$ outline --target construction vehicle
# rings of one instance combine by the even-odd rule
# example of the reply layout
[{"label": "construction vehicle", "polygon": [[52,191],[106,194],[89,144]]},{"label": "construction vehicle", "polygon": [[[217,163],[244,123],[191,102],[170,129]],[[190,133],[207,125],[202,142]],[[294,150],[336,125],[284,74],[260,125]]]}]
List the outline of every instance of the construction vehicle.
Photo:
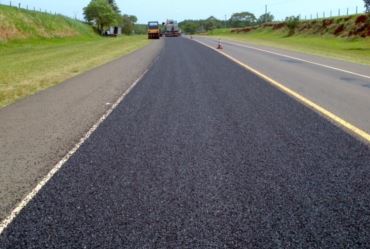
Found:
[{"label": "construction vehicle", "polygon": [[165,29],[165,33],[163,34],[167,37],[177,37],[181,35],[181,34],[177,21],[171,20],[167,20],[165,24],[164,22]]},{"label": "construction vehicle", "polygon": [[160,35],[161,33],[159,25],[159,22],[155,21],[150,21],[152,22],[148,22],[148,39],[160,39]]}]

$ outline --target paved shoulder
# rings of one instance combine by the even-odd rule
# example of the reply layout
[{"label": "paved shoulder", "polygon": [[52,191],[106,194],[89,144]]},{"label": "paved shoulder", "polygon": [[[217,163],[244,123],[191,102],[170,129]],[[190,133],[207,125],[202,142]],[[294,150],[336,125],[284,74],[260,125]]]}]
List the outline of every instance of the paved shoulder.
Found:
[{"label": "paved shoulder", "polygon": [[12,223],[0,238],[0,248],[255,248],[368,248],[370,244],[370,193],[368,189],[370,150],[368,146],[355,139],[317,114],[276,89],[254,75],[209,49],[189,39],[167,39],[159,59],[149,72],[71,159]]},{"label": "paved shoulder", "polygon": [[22,199],[24,195],[29,193],[41,178],[46,175],[56,162],[60,160],[103,114],[110,107],[108,103],[114,103],[119,96],[130,86],[152,62],[161,49],[163,42],[155,42],[148,46],[131,54],[71,79],[57,86],[41,92],[0,110],[0,219],[4,218],[15,205]]}]

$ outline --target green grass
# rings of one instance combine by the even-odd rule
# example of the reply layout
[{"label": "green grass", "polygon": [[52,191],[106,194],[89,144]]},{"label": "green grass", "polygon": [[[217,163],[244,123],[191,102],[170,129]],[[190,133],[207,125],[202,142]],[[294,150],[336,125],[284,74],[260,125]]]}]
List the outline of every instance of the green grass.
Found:
[{"label": "green grass", "polygon": [[5,42],[11,40],[16,40],[40,38],[57,38],[81,36],[87,36],[92,37],[96,36],[91,26],[87,25],[83,23],[61,15],[55,15],[34,11],[29,11],[22,9],[0,5],[0,42]]},{"label": "green grass", "polygon": [[235,34],[230,32],[230,30],[226,29],[215,30],[209,33],[210,36],[220,37],[220,38],[257,44],[286,49],[322,56],[363,64],[370,65],[370,39],[359,38],[353,39],[337,37],[330,35],[324,35],[300,34],[288,37],[285,29],[277,31],[273,31],[271,28],[262,28],[246,33]]},{"label": "green grass", "polygon": [[0,45],[0,108],[8,105],[23,97],[31,95],[39,91],[55,85],[69,78],[131,52],[148,44],[149,42],[145,36],[124,36],[116,38],[103,38],[95,35],[92,37],[88,36],[71,38],[37,39],[7,42]]}]

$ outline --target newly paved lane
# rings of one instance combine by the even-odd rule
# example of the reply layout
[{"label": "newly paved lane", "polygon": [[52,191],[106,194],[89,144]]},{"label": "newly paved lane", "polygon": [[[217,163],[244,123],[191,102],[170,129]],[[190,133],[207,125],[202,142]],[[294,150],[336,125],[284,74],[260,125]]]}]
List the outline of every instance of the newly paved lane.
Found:
[{"label": "newly paved lane", "polygon": [[320,116],[210,49],[186,39],[168,39],[157,63],[111,115],[23,211],[0,237],[0,248],[266,248],[370,248],[370,193],[369,189],[370,169],[370,148]]},{"label": "newly paved lane", "polygon": [[[222,41],[224,48],[224,52],[243,62],[273,79],[278,81],[286,86],[318,104],[345,120],[362,129],[370,134],[370,67],[362,65],[316,56],[274,48],[232,41]],[[206,43],[211,46],[216,47],[218,41],[212,38],[200,37],[196,37],[201,41]],[[351,73],[336,70],[332,68],[345,70]]]}]

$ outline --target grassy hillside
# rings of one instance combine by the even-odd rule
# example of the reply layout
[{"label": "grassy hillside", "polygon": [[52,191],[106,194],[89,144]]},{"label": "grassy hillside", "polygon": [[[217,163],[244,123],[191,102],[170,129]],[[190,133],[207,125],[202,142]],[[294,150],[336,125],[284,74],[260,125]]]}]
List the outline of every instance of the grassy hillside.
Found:
[{"label": "grassy hillside", "polygon": [[90,26],[62,15],[53,15],[40,12],[29,11],[22,9],[0,5],[0,42],[6,42],[12,40],[37,39],[42,38],[59,38],[81,36],[88,36],[92,37],[96,35]]},{"label": "grassy hillside", "polygon": [[293,35],[289,35],[289,30],[285,22],[264,24],[264,25],[239,29],[222,29],[209,32],[209,35],[233,40],[244,41],[258,44],[283,48],[303,52],[319,55],[370,65],[370,18],[362,15],[358,16],[354,16],[308,21],[300,21]]},{"label": "grassy hillside", "polygon": [[145,46],[149,43],[145,36],[123,36],[115,38],[101,37],[93,32],[90,26],[74,20],[64,17],[0,6],[0,56],[0,108],[10,104],[21,98],[31,95],[39,91],[55,85],[69,78],[103,64]]}]

